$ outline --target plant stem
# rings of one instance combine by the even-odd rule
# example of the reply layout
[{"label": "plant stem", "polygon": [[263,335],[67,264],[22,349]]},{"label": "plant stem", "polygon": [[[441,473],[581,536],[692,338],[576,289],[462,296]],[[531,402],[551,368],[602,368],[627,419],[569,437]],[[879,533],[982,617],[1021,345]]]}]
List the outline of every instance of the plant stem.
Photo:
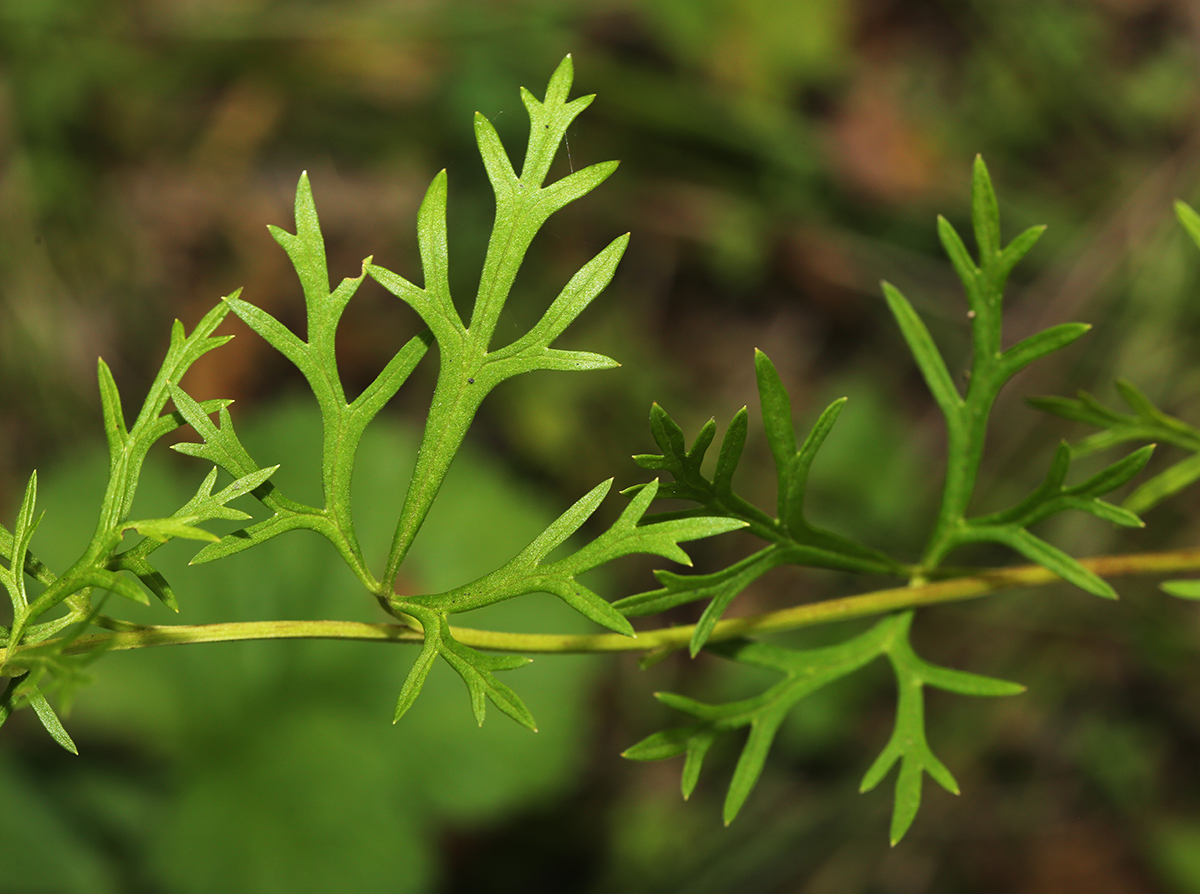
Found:
[{"label": "plant stem", "polygon": [[[1061,579],[1040,565],[1025,565],[913,586],[885,589],[719,622],[709,637],[710,642],[781,632],[935,604],[970,599],[1013,589],[1046,586]],[[275,621],[188,625],[142,626],[100,619],[99,623],[115,628],[111,632],[79,636],[65,647],[66,654],[210,642],[286,639],[337,639],[422,644],[424,634],[402,625],[336,621]],[[584,653],[669,651],[687,646],[695,627],[690,624],[642,631],[634,638],[613,634],[558,635],[509,633],[458,627],[450,628],[457,642],[479,649],[531,653]],[[1106,556],[1083,560],[1081,564],[1103,578],[1137,575],[1166,574],[1200,570],[1200,548],[1175,551]],[[0,665],[7,660],[7,649],[0,649]]]}]

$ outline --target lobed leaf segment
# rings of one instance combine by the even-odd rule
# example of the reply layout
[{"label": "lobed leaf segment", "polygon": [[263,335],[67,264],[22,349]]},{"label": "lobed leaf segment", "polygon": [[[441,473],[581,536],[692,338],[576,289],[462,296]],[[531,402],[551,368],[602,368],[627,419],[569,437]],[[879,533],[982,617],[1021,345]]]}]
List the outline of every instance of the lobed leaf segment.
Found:
[{"label": "lobed leaf segment", "polygon": [[[709,600],[688,646],[693,656],[703,649],[722,615],[739,593],[772,568],[787,564],[899,576],[919,585],[936,573],[949,552],[968,543],[993,542],[1005,545],[1085,591],[1108,598],[1117,597],[1110,585],[1071,556],[1032,533],[1028,527],[1067,509],[1083,511],[1122,526],[1143,526],[1131,507],[1115,505],[1101,498],[1126,483],[1146,465],[1154,446],[1146,445],[1078,484],[1066,483],[1073,450],[1060,444],[1040,487],[1008,510],[972,516],[969,509],[981,461],[989,413],[1001,388],[1026,365],[1073,342],[1090,327],[1076,322],[1052,327],[1005,349],[1001,345],[1002,294],[1011,269],[1033,246],[1044,228],[1032,227],[1002,247],[996,198],[984,161],[976,158],[972,187],[972,218],[979,257],[974,259],[948,220],[938,217],[938,235],[965,289],[974,347],[965,394],[957,387],[926,326],[901,291],[883,282],[884,297],[946,423],[946,468],[941,501],[921,560],[908,565],[857,541],[811,524],[803,510],[811,465],[843,409],[845,398],[834,402],[822,412],[798,448],[789,398],[774,365],[760,350],[755,360],[763,423],[778,479],[775,517],[740,499],[732,484],[747,432],[747,410],[739,410],[729,425],[710,479],[701,467],[715,434],[715,421],[706,422],[689,450],[681,428],[656,404],[651,410],[651,431],[662,453],[633,457],[643,468],[670,473],[674,480],[657,494],[696,502],[699,508],[665,516],[711,515],[740,520],[768,546],[723,570],[698,576],[656,571],[663,588],[619,600],[614,607],[628,615],[652,614],[697,600]],[[892,826],[893,844],[903,836],[917,814],[924,772],[956,794],[958,784],[926,744],[922,692],[926,685],[972,695],[1011,695],[1023,690],[1019,685],[930,665],[916,655],[909,640],[911,611],[882,619],[864,633],[840,645],[816,650],[793,650],[747,642],[713,644],[710,650],[730,660],[781,671],[785,679],[756,697],[724,705],[707,705],[673,694],[659,694],[662,702],[696,717],[700,722],[653,735],[624,752],[631,759],[652,760],[686,754],[682,788],[686,797],[694,787],[704,755],[719,732],[751,727],[725,801],[725,823],[735,817],[757,780],[773,736],[789,710],[804,696],[886,654],[897,676],[899,695],[895,733],[863,780],[862,791],[874,788],[899,761]]]},{"label": "lobed leaf segment", "polygon": [[[1053,397],[1030,398],[1028,403],[1044,412],[1102,429],[1069,448],[1071,457],[1083,457],[1127,442],[1149,442],[1149,446],[1158,441],[1188,452],[1189,456],[1172,464],[1143,482],[1123,501],[1121,508],[1130,513],[1144,513],[1200,479],[1200,429],[1162,411],[1130,381],[1118,378],[1114,387],[1130,412],[1122,412],[1109,408],[1087,392],[1080,391],[1076,399]],[[1186,203],[1178,200],[1175,204],[1176,217],[1191,240],[1200,248],[1200,215]],[[1184,599],[1200,599],[1200,580],[1179,580],[1162,583],[1162,590]]]},{"label": "lobed leaf segment", "polygon": [[[38,685],[48,673],[62,686],[78,681],[77,668],[63,654],[69,642],[91,623],[109,626],[112,620],[99,612],[102,601],[96,593],[111,592],[143,604],[149,604],[148,590],[172,610],[178,611],[178,601],[169,584],[148,560],[156,548],[171,539],[218,540],[199,525],[215,519],[250,518],[225,504],[262,485],[275,469],[259,470],[212,494],[217,469],[210,473],[195,496],[168,518],[130,519],[141,468],[152,444],[185,423],[182,413],[165,409],[177,382],[196,360],[232,337],[212,335],[228,311],[223,304],[208,313],[189,336],[178,320],[173,327],[167,353],[132,426],[126,424],[119,392],[108,365],[99,360],[98,375],[105,431],[109,450],[109,477],[95,531],[81,556],[62,575],[56,575],[30,552],[30,543],[41,516],[36,513],[37,472],[29,478],[12,532],[0,525],[0,556],[8,565],[0,568],[0,578],[12,602],[13,625],[0,629],[0,642],[5,648],[0,674],[10,678],[0,698],[0,724],[19,706],[31,706],[49,733],[68,750],[76,750]],[[228,401],[211,401],[199,406],[202,412],[223,411]],[[28,597],[26,577],[43,587],[34,598]],[[124,544],[129,531],[141,536],[131,547]],[[75,634],[46,642],[74,625]],[[40,620],[62,606],[66,610],[47,620]]]},{"label": "lobed leaf segment", "polygon": [[686,754],[682,783],[683,797],[688,798],[696,785],[704,757],[719,734],[749,726],[749,731],[725,798],[724,819],[727,826],[737,815],[761,774],[772,740],[788,713],[802,698],[886,655],[898,681],[899,704],[893,733],[885,748],[863,778],[860,791],[874,789],[898,760],[901,766],[896,786],[896,805],[891,828],[892,843],[896,844],[911,825],[920,803],[922,776],[926,772],[950,792],[960,793],[953,776],[929,748],[924,729],[923,689],[929,686],[968,695],[985,696],[1013,695],[1025,690],[1018,684],[933,665],[917,657],[908,638],[913,616],[911,611],[885,617],[865,632],[839,645],[818,649],[788,649],[745,640],[714,644],[709,650],[723,658],[784,673],[784,679],[753,698],[713,706],[671,693],[656,693],[660,702],[696,717],[699,722],[653,734],[625,751],[622,756],[636,760],[657,760]]},{"label": "lobed leaf segment", "polygon": [[[47,729],[64,747],[74,748],[36,683],[46,671],[66,681],[69,635],[44,643],[73,624],[77,634],[92,623],[124,631],[133,626],[99,614],[90,594],[100,588],[146,603],[148,598],[127,571],[170,608],[179,610],[175,593],[149,561],[155,549],[174,538],[209,541],[192,559],[194,564],[226,557],[298,528],[324,535],[384,610],[423,636],[424,645],[402,688],[394,715],[398,720],[415,700],[435,658],[440,655],[466,682],[474,715],[482,723],[487,699],[531,730],[535,721],[515,691],[494,678],[494,672],[522,666],[528,658],[485,655],[455,640],[447,619],[454,614],[534,592],[551,592],[594,622],[631,637],[630,622],[576,577],[620,555],[648,553],[691,564],[679,543],[744,526],[739,519],[698,517],[640,523],[656,489],[651,485],[606,531],[562,560],[546,559],[594,514],[612,481],[596,486],[507,565],[470,583],[441,594],[400,595],[393,590],[398,572],[482,401],[501,381],[536,370],[585,370],[613,368],[617,362],[599,354],[557,349],[551,345],[609,284],[629,239],[620,235],[573,276],[528,333],[506,345],[492,348],[494,329],[531,242],[551,214],[600,185],[616,168],[616,162],[599,163],[547,184],[548,171],[569,126],[594,97],[568,98],[574,71],[569,55],[552,75],[543,101],[521,90],[532,128],[519,176],[489,121],[476,114],[475,136],[497,200],[495,221],[469,326],[461,321],[449,290],[445,170],[435,176],[419,209],[418,232],[424,287],[365,259],[361,273],[331,288],[324,242],[308,175],[301,175],[295,196],[295,233],[269,228],[296,270],[307,309],[304,337],[235,292],[208,314],[189,337],[176,322],[168,354],[133,428],[126,428],[116,383],[102,360],[98,377],[111,458],[110,482],[96,533],[85,554],[59,578],[28,553],[35,518],[36,476],[31,479],[13,532],[0,528],[1,579],[12,597],[15,622],[0,638],[5,650],[0,671],[12,678],[0,700],[0,723],[19,703],[32,706]],[[178,383],[192,362],[232,337],[211,334],[231,311],[300,370],[318,402],[322,421],[322,506],[307,505],[283,494],[270,479],[277,466],[262,465],[249,454],[236,433],[228,401],[196,402]],[[350,486],[356,452],[366,426],[392,398],[436,341],[441,364],[422,440],[382,577],[376,577],[363,557],[351,510]],[[337,326],[349,301],[369,275],[418,312],[428,328],[408,341],[354,400],[348,400],[340,379],[335,349]],[[193,498],[169,518],[128,520],[138,476],[148,449],[156,440],[186,422],[201,440],[172,445],[176,450],[214,464]],[[245,493],[253,495],[268,513],[258,519],[226,505]],[[252,521],[221,538],[199,526],[213,519]],[[32,601],[26,596],[26,574],[45,587]],[[65,601],[68,611],[49,621],[36,620]],[[214,494],[219,468],[234,478]],[[123,536],[131,530],[142,538],[122,551]]]}]

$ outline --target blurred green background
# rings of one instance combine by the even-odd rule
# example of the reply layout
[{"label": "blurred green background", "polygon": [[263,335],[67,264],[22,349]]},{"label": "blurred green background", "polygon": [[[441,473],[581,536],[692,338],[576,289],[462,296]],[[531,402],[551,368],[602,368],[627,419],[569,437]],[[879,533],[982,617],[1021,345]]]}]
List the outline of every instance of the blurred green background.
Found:
[{"label": "blurred green background", "polygon": [[[266,223],[289,227],[297,175],[310,172],[335,278],[358,273],[363,256],[416,278],[415,209],[434,172],[449,168],[452,283],[461,302],[471,296],[494,208],[469,123],[475,109],[492,119],[513,154],[524,146],[526,120],[516,87],[539,91],[565,52],[575,56],[576,92],[599,96],[573,127],[557,173],[613,157],[624,161],[609,183],[553,218],[532,251],[497,337],[520,332],[585,260],[626,229],[634,239],[611,288],[565,335],[562,343],[615,355],[622,369],[583,376],[537,374],[507,384],[489,399],[407,572],[414,588],[450,586],[500,563],[599,479],[640,480],[628,454],[650,451],[647,408],[656,399],[690,431],[754,402],[753,347],[777,363],[803,426],[834,396],[852,398],[814,471],[811,495],[816,519],[907,557],[919,547],[940,482],[941,424],[879,296],[879,278],[897,283],[921,311],[954,367],[970,344],[964,305],[933,228],[939,211],[966,232],[970,160],[983,152],[999,193],[1006,236],[1037,222],[1051,228],[1013,277],[1007,338],[1073,318],[1097,324],[1084,341],[1024,374],[998,405],[978,506],[1003,505],[1039,481],[1056,439],[1083,433],[1025,408],[1022,395],[1090,390],[1109,400],[1118,374],[1192,422],[1200,421],[1200,257],[1172,220],[1171,200],[1200,201],[1200,14],[1188,0],[555,0],[300,3],[277,0],[0,0],[0,506],[9,521],[30,468],[39,467],[48,515],[33,546],[48,559],[67,560],[93,523],[70,512],[103,485],[94,359],[103,354],[131,404],[157,366],[174,316],[190,325],[233,288],[293,325],[303,319],[297,284]],[[763,681],[708,660],[673,659],[643,674],[630,659],[542,659],[506,679],[526,697],[542,731],[532,736],[494,711],[476,732],[460,682],[441,673],[398,728],[386,722],[412,653],[375,645],[285,643],[200,647],[104,657],[67,722],[83,756],[66,756],[20,714],[0,735],[0,892],[384,891],[441,892],[1200,892],[1200,623],[1195,610],[1130,581],[1112,607],[1066,588],[923,612],[915,635],[930,659],[1026,682],[1029,694],[1001,702],[929,697],[930,740],[963,785],[961,799],[929,787],[918,822],[898,849],[887,848],[888,791],[856,795],[859,778],[889,734],[895,695],[882,665],[816,696],[793,717],[751,802],[728,831],[718,821],[735,744],[714,752],[692,804],[679,801],[677,763],[628,765],[617,752],[673,718],[649,697],[664,688],[713,700],[750,693]],[[330,550],[300,533],[199,572],[172,569],[185,621],[332,616],[379,619]],[[315,423],[295,372],[235,320],[236,340],[195,368],[186,384],[197,397],[232,397],[245,438],[303,488],[315,458],[296,446]],[[386,541],[433,379],[427,363],[365,445],[357,512],[376,550]],[[349,308],[339,349],[348,381],[362,387],[418,326],[393,297],[367,282]],[[1081,554],[1197,544],[1196,495],[1151,512],[1146,532],[1115,534],[1093,519],[1065,519],[1044,536]],[[739,612],[850,593],[877,582],[782,570],[739,598]],[[579,621],[554,600],[530,597],[477,623],[566,631]],[[205,470],[184,457],[160,456],[148,471],[147,507],[188,494]],[[753,427],[739,484],[759,505],[771,505],[770,453]],[[648,565],[631,559],[602,582],[612,597],[648,587]],[[715,568],[750,548],[737,538],[693,548],[699,568]],[[488,518],[503,511],[515,520],[487,538]]]}]

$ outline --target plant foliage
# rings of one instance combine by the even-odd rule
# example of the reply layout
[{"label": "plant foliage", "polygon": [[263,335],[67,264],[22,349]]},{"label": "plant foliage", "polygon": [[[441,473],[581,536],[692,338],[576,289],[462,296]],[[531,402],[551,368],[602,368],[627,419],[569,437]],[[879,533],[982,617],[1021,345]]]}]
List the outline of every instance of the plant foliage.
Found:
[{"label": "plant foliage", "polygon": [[[725,800],[724,820],[731,823],[750,797],[783,720],[810,694],[883,658],[897,679],[894,731],[862,778],[862,792],[876,788],[898,764],[890,838],[897,843],[916,819],[925,774],[955,794],[959,785],[929,744],[923,704],[927,687],[973,696],[1015,695],[1021,685],[935,664],[920,657],[910,639],[916,606],[931,600],[933,578],[970,578],[988,569],[945,569],[945,559],[962,546],[998,543],[1088,593],[1115,599],[1113,587],[1095,570],[1032,531],[1039,522],[1071,509],[1124,527],[1141,527],[1140,513],[1200,478],[1200,430],[1158,410],[1132,384],[1117,383],[1129,413],[1110,410],[1092,397],[1038,399],[1038,408],[1102,429],[1076,446],[1058,445],[1039,487],[1007,509],[978,515],[972,506],[991,410],[1001,389],[1027,365],[1080,339],[1088,325],[1064,323],[1004,346],[1002,300],[1008,276],[1043,231],[1034,226],[1003,245],[996,196],[983,160],[975,160],[971,196],[974,256],[950,222],[939,216],[936,231],[965,292],[973,349],[965,388],[958,387],[929,331],[904,294],[885,281],[882,295],[946,424],[942,495],[920,555],[910,562],[812,520],[805,500],[817,457],[847,404],[834,400],[799,438],[790,397],[774,364],[761,350],[754,358],[761,417],[777,480],[774,506],[765,511],[739,495],[733,483],[751,427],[746,407],[733,415],[711,465],[707,461],[718,427],[709,419],[689,446],[682,428],[656,403],[649,424],[660,453],[634,456],[640,468],[670,476],[627,489],[628,504],[613,523],[586,542],[571,539],[591,520],[611,488],[611,478],[591,489],[506,564],[468,582],[437,593],[398,593],[399,572],[483,401],[503,381],[528,372],[603,370],[618,365],[605,355],[553,347],[557,339],[611,282],[629,236],[614,239],[573,275],[526,334],[495,345],[496,327],[528,249],[554,212],[591,192],[614,172],[617,162],[602,162],[549,181],[549,170],[569,127],[594,97],[569,98],[574,66],[568,56],[553,73],[543,99],[521,90],[531,130],[519,173],[489,120],[476,114],[475,136],[495,197],[495,219],[469,320],[464,321],[450,292],[446,171],[433,176],[416,221],[422,284],[365,259],[361,272],[332,286],[311,184],[302,174],[295,195],[295,232],[270,228],[296,270],[307,314],[300,334],[235,292],[206,314],[190,334],[176,321],[162,365],[131,425],[109,366],[99,361],[98,380],[110,475],[94,533],[80,556],[61,572],[52,571],[30,551],[39,521],[36,472],[29,479],[11,530],[0,526],[0,581],[11,596],[13,623],[0,631],[0,724],[17,708],[29,706],[59,745],[77,750],[46,696],[48,684],[65,692],[82,680],[81,665],[106,647],[147,645],[170,628],[136,626],[105,613],[107,593],[179,611],[179,595],[152,563],[156,549],[174,539],[201,541],[192,564],[218,560],[300,528],[322,535],[390,620],[372,638],[421,644],[394,706],[397,721],[411,708],[439,657],[464,680],[474,718],[482,725],[488,700],[524,727],[537,728],[520,695],[496,676],[529,663],[522,651],[647,651],[646,667],[678,647],[778,673],[781,679],[756,695],[719,705],[662,692],[658,700],[692,720],[650,735],[623,752],[630,760],[657,760],[683,755],[683,797],[694,791],[706,756],[719,735],[746,732]],[[196,401],[181,384],[191,365],[232,336],[213,334],[231,312],[301,371],[319,407],[322,426],[319,506],[300,502],[275,486],[275,466],[254,458],[237,435],[229,400]],[[859,633],[836,645],[803,649],[760,641],[751,623],[724,619],[733,601],[765,573],[785,564],[880,576],[908,585],[851,613],[880,616]],[[372,570],[363,554],[351,504],[351,482],[362,434],[435,347],[439,371],[424,430],[383,569]],[[348,400],[335,354],[337,328],[348,303],[368,276],[416,312],[427,328],[407,341],[358,396]],[[760,549],[718,571],[695,574],[656,570],[659,588],[610,602],[581,581],[582,574],[636,552],[691,565],[680,544],[741,529],[761,541]],[[579,638],[509,635],[452,627],[452,616],[538,592],[550,594],[612,634]],[[198,439],[172,445],[211,466],[192,497],[166,518],[131,518],[142,465],[155,442],[186,425]],[[1143,470],[1154,442],[1166,442],[1192,454],[1138,487],[1121,505],[1104,499]],[[696,603],[704,603],[694,626],[636,632],[630,620]],[[1073,459],[1126,442],[1145,442],[1084,480],[1069,482]],[[1200,245],[1200,217],[1182,203],[1177,210],[1185,228]],[[691,508],[647,515],[655,499],[691,502]],[[784,612],[771,618],[775,630],[817,622]],[[1196,581],[1167,583],[1175,596],[1200,598]],[[213,521],[247,522],[221,537],[206,526]]]}]

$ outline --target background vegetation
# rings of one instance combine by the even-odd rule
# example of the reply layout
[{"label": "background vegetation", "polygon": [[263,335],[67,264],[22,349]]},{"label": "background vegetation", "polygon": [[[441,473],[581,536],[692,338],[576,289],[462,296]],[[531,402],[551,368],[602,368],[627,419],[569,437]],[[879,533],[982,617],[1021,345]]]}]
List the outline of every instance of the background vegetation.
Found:
[{"label": "background vegetation", "polygon": [[[612,286],[566,336],[625,363],[618,372],[518,378],[494,394],[418,548],[422,588],[450,586],[496,564],[601,478],[642,479],[627,455],[652,449],[645,415],[655,399],[690,431],[755,401],[753,347],[773,357],[800,413],[851,397],[810,485],[813,518],[903,553],[931,520],[941,423],[878,291],[884,275],[914,301],[942,344],[969,348],[959,288],[935,238],[934,214],[964,222],[971,157],[982,151],[996,181],[1007,238],[1034,222],[1051,225],[1010,291],[1009,338],[1073,318],[1097,324],[1082,343],[1033,369],[1001,397],[981,494],[998,506],[1035,485],[1057,438],[1080,432],[1026,408],[1017,392],[1110,395],[1114,376],[1129,378],[1169,411],[1200,421],[1200,261],[1169,213],[1171,199],[1200,200],[1200,18],[1187,0],[667,0],[367,2],[0,0],[0,505],[11,518],[30,467],[39,467],[47,515],[35,546],[53,561],[93,523],[57,508],[98,483],[103,461],[93,363],[102,353],[125,389],[152,373],[175,315],[190,325],[234,286],[285,321],[301,312],[293,274],[264,225],[287,225],[298,171],[312,177],[334,277],[355,274],[364,255],[400,272],[416,272],[415,210],[432,172],[449,167],[451,248],[463,293],[482,255],[493,202],[471,135],[470,113],[483,110],[514,149],[525,141],[516,84],[540,87],[566,51],[576,54],[576,91],[600,97],[571,133],[570,167],[620,157],[623,167],[603,189],[558,216],[517,283],[514,330],[611,237],[632,228],[633,242]],[[677,657],[645,674],[629,659],[539,658],[521,685],[542,726],[536,737],[497,716],[474,732],[457,680],[434,673],[449,709],[428,694],[397,729],[386,722],[410,652],[344,644],[246,644],[108,656],[79,700],[70,729],[84,757],[69,757],[17,716],[0,743],[0,888],[21,892],[210,891],[236,877],[245,891],[479,891],[631,892],[1200,891],[1200,624],[1195,609],[1128,582],[1114,607],[1067,589],[923,611],[917,633],[929,658],[1029,684],[1029,694],[1000,702],[930,698],[930,734],[965,790],[960,800],[930,788],[920,818],[899,849],[887,849],[888,794],[853,795],[860,774],[887,735],[894,701],[883,668],[823,692],[790,722],[756,793],[730,830],[718,822],[726,772],[713,763],[689,805],[679,802],[676,765],[622,763],[616,753],[671,719],[647,695],[715,685],[707,662]],[[189,620],[375,615],[303,533],[187,577]],[[195,397],[232,397],[262,443],[277,445],[314,420],[292,397],[295,373],[234,319],[237,339],[190,374]],[[1053,536],[1077,555],[1198,543],[1197,496],[1187,494],[1148,515],[1146,532],[1117,534],[1093,519],[1065,519]],[[339,349],[366,382],[418,324],[393,297],[367,282]],[[742,612],[857,590],[865,581],[798,571],[770,576],[738,602]],[[369,444],[378,479],[358,505],[402,492],[416,397]],[[530,526],[484,538],[489,514],[524,506]],[[769,450],[750,430],[764,476],[741,489],[770,504]],[[647,566],[632,560],[611,595],[647,588]],[[545,630],[576,623],[547,597]],[[178,463],[160,456],[163,503]],[[316,460],[274,453],[285,469]]]}]

